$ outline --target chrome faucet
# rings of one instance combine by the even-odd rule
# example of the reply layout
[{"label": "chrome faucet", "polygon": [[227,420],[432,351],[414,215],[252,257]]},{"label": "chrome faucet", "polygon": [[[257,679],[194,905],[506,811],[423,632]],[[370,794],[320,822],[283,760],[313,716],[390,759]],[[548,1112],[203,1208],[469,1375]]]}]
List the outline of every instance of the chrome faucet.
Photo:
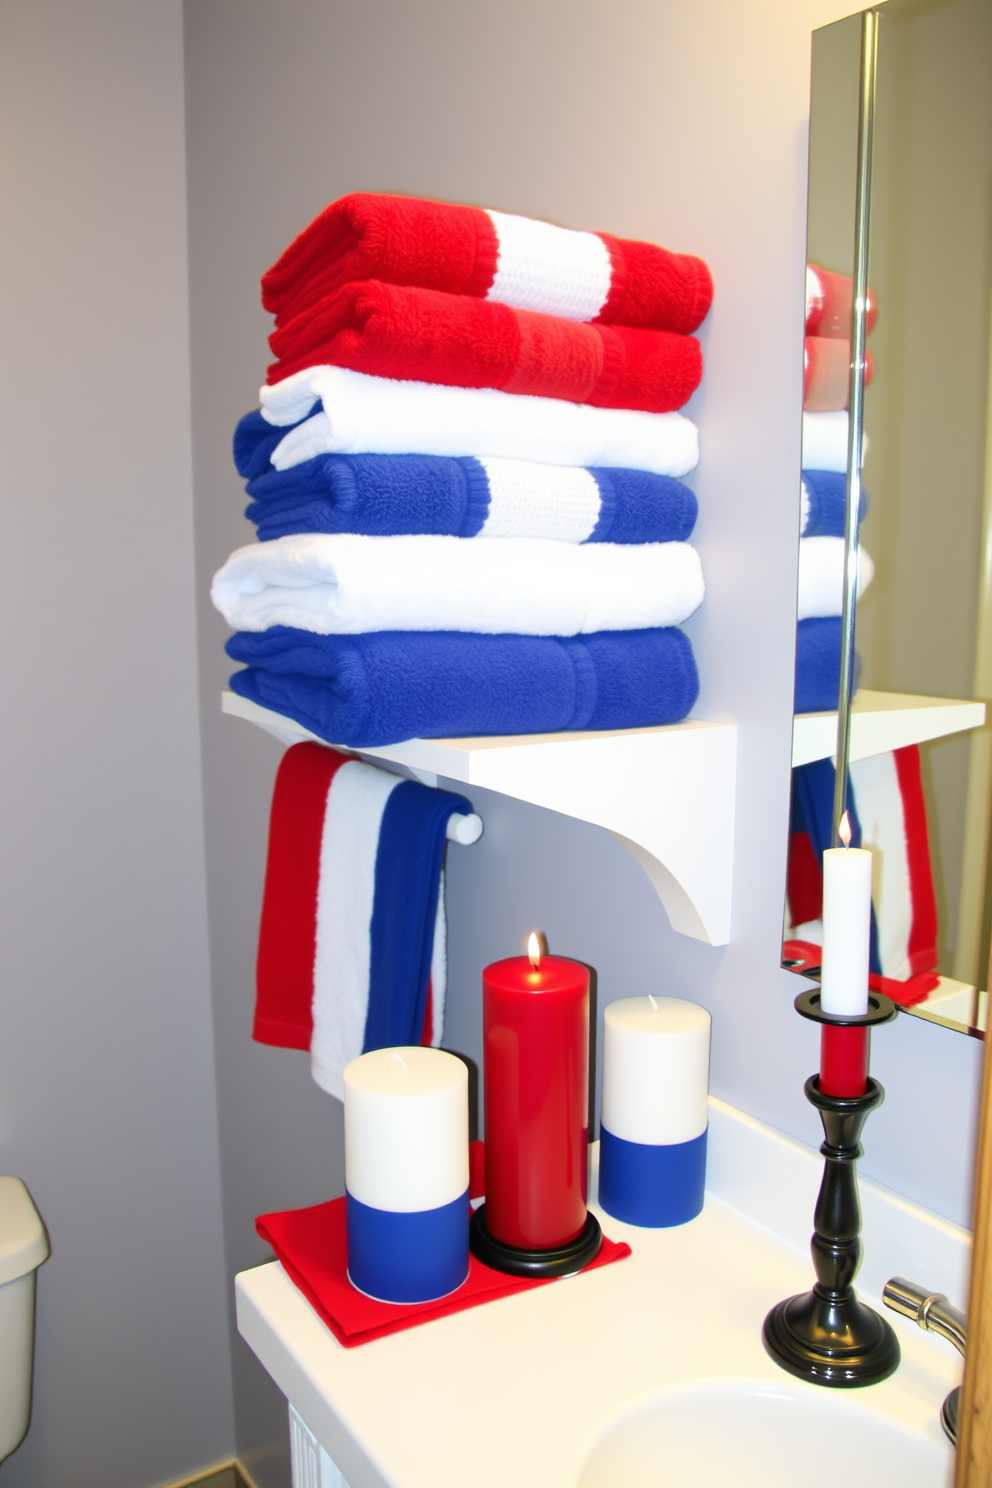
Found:
[{"label": "chrome faucet", "polygon": [[[885,1306],[918,1323],[921,1329],[935,1333],[952,1343],[964,1357],[966,1351],[966,1317],[961,1311],[953,1307],[945,1294],[932,1293],[901,1277],[893,1277],[884,1286],[882,1295]],[[946,1434],[955,1445],[957,1441],[957,1421],[961,1387],[955,1387],[944,1400],[941,1410],[941,1422]]]}]

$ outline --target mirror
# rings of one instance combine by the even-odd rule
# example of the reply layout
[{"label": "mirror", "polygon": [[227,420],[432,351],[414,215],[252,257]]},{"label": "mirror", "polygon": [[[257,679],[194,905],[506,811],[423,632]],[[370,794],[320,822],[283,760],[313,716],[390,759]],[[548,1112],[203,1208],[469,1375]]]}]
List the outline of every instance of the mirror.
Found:
[{"label": "mirror", "polygon": [[[980,1036],[985,1027],[992,910],[992,729],[984,723],[984,701],[992,698],[992,448],[989,369],[992,268],[992,4],[987,0],[893,0],[877,8],[877,75],[862,84],[863,16],[854,16],[815,32],[812,50],[805,402],[794,769],[783,965],[815,974],[819,941],[819,854],[831,841],[843,590],[843,520],[851,493],[845,457],[858,187],[866,188],[869,297],[858,589],[854,628],[856,688],[850,714],[849,796],[858,840],[873,849],[873,984],[922,1017]],[[873,134],[859,161],[859,112],[873,102]]]}]

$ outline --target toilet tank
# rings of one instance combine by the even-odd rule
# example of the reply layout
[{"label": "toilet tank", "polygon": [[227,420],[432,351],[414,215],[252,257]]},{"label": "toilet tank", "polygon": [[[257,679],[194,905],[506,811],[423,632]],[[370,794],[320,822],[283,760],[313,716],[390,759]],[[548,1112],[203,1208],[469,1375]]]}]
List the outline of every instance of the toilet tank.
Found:
[{"label": "toilet tank", "polygon": [[23,1182],[16,1177],[0,1176],[0,1461],[14,1451],[26,1433],[30,1410],[33,1346],[35,1270],[50,1254],[44,1227]]}]

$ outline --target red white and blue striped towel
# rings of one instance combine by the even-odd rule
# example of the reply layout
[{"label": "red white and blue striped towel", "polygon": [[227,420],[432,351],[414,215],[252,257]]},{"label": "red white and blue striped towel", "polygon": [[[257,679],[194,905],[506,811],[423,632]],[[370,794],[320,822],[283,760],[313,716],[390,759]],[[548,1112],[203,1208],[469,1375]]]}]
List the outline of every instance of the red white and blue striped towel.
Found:
[{"label": "red white and blue striped towel", "polygon": [[369,1049],[416,1044],[440,1045],[443,1029],[446,970],[442,869],[448,818],[472,812],[465,798],[398,777],[329,748],[306,742],[289,748],[281,763],[274,788],[257,966],[257,996],[253,1035],[261,1043],[310,1050],[313,1079],[340,1100],[343,1068],[350,1060]]},{"label": "red white and blue striped towel", "polygon": [[[921,775],[919,746],[913,745],[853,762],[850,767],[850,796],[856,845],[873,851],[871,959],[872,985],[901,1002],[917,1001],[936,985],[938,919],[929,847],[926,808]],[[793,773],[793,795],[788,880],[789,940],[814,946],[822,943],[822,851],[829,845],[835,771],[829,758],[796,768]]]}]

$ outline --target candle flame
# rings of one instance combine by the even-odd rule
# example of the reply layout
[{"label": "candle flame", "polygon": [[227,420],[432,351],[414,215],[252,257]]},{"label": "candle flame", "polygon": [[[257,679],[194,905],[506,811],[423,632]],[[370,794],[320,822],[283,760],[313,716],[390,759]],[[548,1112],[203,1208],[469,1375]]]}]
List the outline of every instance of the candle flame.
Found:
[{"label": "candle flame", "polygon": [[541,946],[537,933],[531,932],[528,939],[528,955],[531,965],[535,970],[539,968],[541,960]]},{"label": "candle flame", "polygon": [[845,849],[850,847],[852,836],[852,832],[848,813],[846,810],[841,819],[838,829],[838,835]]}]

